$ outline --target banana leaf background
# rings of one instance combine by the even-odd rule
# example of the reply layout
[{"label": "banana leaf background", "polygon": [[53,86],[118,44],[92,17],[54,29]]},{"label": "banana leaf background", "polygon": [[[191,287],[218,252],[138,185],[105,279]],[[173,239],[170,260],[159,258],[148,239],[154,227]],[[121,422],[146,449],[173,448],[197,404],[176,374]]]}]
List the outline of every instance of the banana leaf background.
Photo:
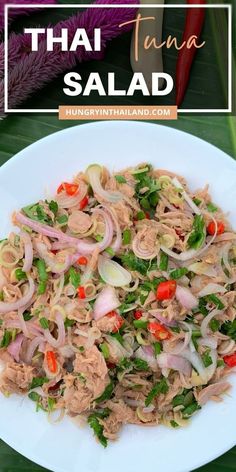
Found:
[{"label": "banana leaf background", "polygon": [[[204,30],[205,38],[211,38],[211,50],[207,52],[200,50],[193,66],[188,90],[183,106],[190,108],[204,107],[205,101],[212,104],[216,98],[218,104],[223,104],[226,91],[226,77],[224,72],[227,65],[227,42],[222,40],[227,27],[226,17],[223,11],[216,13],[213,9],[207,16]],[[33,114],[29,115],[12,115],[0,120],[0,166],[22,149],[41,138],[67,127],[77,125],[76,121],[59,121],[56,115]],[[233,115],[204,115],[200,113],[193,115],[180,115],[178,120],[165,122],[168,126],[176,128],[195,135],[215,145],[236,159],[236,136],[235,95],[233,101],[234,111]],[[108,72],[114,71],[118,77],[117,88],[126,88],[129,83],[132,73],[129,60],[130,34],[126,34],[109,43],[104,61],[95,63],[91,61],[80,65],[77,69],[85,80],[91,71],[99,71],[102,78]],[[22,107],[29,108],[57,108],[58,104],[76,103],[74,99],[66,99],[62,92],[63,78],[59,77],[52,84],[48,84],[43,90],[32,96]],[[45,470],[21,456],[0,440],[0,472],[37,472]],[[209,464],[201,468],[198,472],[236,472],[236,447],[226,454]],[[176,35],[181,38],[184,22],[184,13],[176,9],[167,13],[164,18],[164,31]],[[22,26],[46,25],[52,22],[51,11],[37,13],[26,19],[16,21],[13,26],[15,31],[21,31]],[[116,99],[116,104],[125,105],[152,104],[151,99],[143,99],[139,96]],[[170,50],[164,54],[165,71],[173,73],[176,61],[176,52]],[[236,24],[234,10],[233,29],[233,51],[234,55],[233,72],[234,92],[236,68],[235,64],[236,36],[235,28]],[[112,104],[108,97],[97,97],[93,94],[90,98],[90,104]],[[65,11],[55,10],[53,14],[53,24],[65,18]],[[58,2],[63,4],[72,3],[86,3],[83,1],[69,0]],[[164,104],[173,103],[173,97],[164,100]],[[81,96],[79,104],[89,104]],[[201,96],[200,90],[208,90],[207,95]],[[235,11],[236,5],[236,0],[232,2]],[[167,3],[179,3],[175,0]]]}]

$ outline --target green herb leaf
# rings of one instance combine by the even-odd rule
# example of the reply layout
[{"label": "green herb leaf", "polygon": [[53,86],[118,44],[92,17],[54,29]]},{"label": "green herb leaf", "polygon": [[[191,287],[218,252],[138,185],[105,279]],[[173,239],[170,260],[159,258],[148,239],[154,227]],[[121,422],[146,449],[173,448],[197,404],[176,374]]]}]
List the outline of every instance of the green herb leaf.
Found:
[{"label": "green herb leaf", "polygon": [[52,201],[49,202],[49,207],[50,211],[51,211],[54,213],[55,217],[58,211],[58,204],[57,202],[52,200]]},{"label": "green herb leaf", "polygon": [[146,217],[145,213],[142,211],[138,211],[136,216],[138,221],[141,220],[145,219]]},{"label": "green herb leaf", "polygon": [[216,308],[218,308],[220,310],[224,309],[225,306],[219,298],[214,294],[211,294],[206,297],[206,298],[208,302],[211,302],[215,304]]},{"label": "green herb leaf", "polygon": [[125,177],[121,175],[115,175],[115,178],[117,182],[121,184],[122,183],[126,183],[127,181]]},{"label": "green herb leaf", "polygon": [[188,239],[188,247],[190,248],[197,249],[201,247],[205,239],[205,224],[202,216],[197,214],[194,218],[193,226],[193,230]]},{"label": "green herb leaf", "polygon": [[205,316],[207,316],[209,312],[207,308],[206,309],[207,304],[207,301],[205,297],[203,297],[199,299],[198,311],[201,313]]},{"label": "green herb leaf", "polygon": [[40,325],[41,325],[43,329],[49,329],[49,324],[48,320],[44,317],[43,317],[39,319]]},{"label": "green herb leaf", "polygon": [[125,254],[121,256],[121,258],[122,264],[132,271],[136,271],[145,276],[147,274],[149,267],[149,261],[144,260],[137,258],[133,252],[130,251]]},{"label": "green herb leaf", "polygon": [[139,371],[145,371],[149,370],[149,368],[148,363],[144,360],[137,358],[133,360],[133,364],[134,368],[135,369]]},{"label": "green herb leaf", "polygon": [[170,279],[175,280],[177,280],[186,275],[189,271],[187,268],[183,267],[183,268],[176,269],[170,272]]},{"label": "green herb leaf", "polygon": [[22,269],[16,269],[15,272],[16,279],[19,281],[24,280],[27,278],[26,274],[23,270],[22,272]]},{"label": "green herb leaf", "polygon": [[195,205],[199,206],[202,202],[202,200],[195,197],[194,199],[193,197],[193,203],[194,201]]},{"label": "green herb leaf", "polygon": [[30,205],[23,208],[22,209],[23,213],[29,218],[36,221],[50,225],[54,224],[53,223],[52,220],[46,213],[42,205],[41,205],[37,203],[37,204]]},{"label": "green herb leaf", "polygon": [[228,336],[234,340],[235,342],[236,340],[236,318],[235,320],[231,322],[232,321],[227,321],[221,326],[220,331],[222,333]]},{"label": "green herb leaf", "polygon": [[127,369],[132,369],[132,363],[130,359],[126,358],[122,358],[117,365],[117,369],[120,371],[129,370]]},{"label": "green herb leaf", "polygon": [[48,412],[52,412],[54,409],[56,402],[57,401],[53,398],[49,397],[47,401],[48,403]]},{"label": "green herb leaf", "polygon": [[101,444],[105,447],[107,447],[107,442],[108,444],[107,438],[103,435],[104,427],[99,423],[99,419],[103,419],[109,416],[109,410],[108,412],[106,408],[104,411],[104,413],[98,412],[94,413],[89,416],[87,421],[88,421],[89,426],[93,429],[95,435],[98,439]]},{"label": "green herb leaf", "polygon": [[68,318],[66,318],[64,322],[64,325],[66,329],[69,327],[71,327],[75,325],[76,321],[74,320],[72,320]]},{"label": "green herb leaf", "polygon": [[111,398],[111,397],[113,393],[114,387],[114,383],[112,382],[110,382],[105,389],[102,395],[95,400],[97,404],[98,403],[101,403]]},{"label": "green herb leaf", "polygon": [[173,428],[175,428],[179,427],[179,425],[175,420],[171,420],[170,423]]},{"label": "green herb leaf", "polygon": [[202,356],[203,363],[205,367],[208,367],[213,364],[212,358],[211,358],[210,354],[210,350],[207,350]]},{"label": "green herb leaf", "polygon": [[43,295],[46,291],[47,286],[47,282],[43,281],[41,281],[38,286],[37,293],[39,295]]},{"label": "green herb leaf", "polygon": [[159,382],[157,382],[149,393],[145,401],[145,405],[146,407],[150,405],[155,397],[160,394],[164,394],[168,392],[169,388],[169,387],[165,378],[164,378]]},{"label": "green herb leaf", "polygon": [[213,213],[217,211],[218,209],[214,204],[210,202],[211,203],[209,203],[206,205],[208,210],[209,211]]},{"label": "green herb leaf", "polygon": [[220,331],[219,330],[220,326],[220,322],[217,320],[213,318],[210,322],[209,325],[210,329],[214,332]]},{"label": "green herb leaf", "polygon": [[156,356],[157,356],[161,353],[162,349],[162,346],[160,342],[158,341],[153,344],[155,355]]},{"label": "green herb leaf", "polygon": [[159,269],[162,271],[166,271],[168,268],[168,262],[169,260],[168,255],[163,252],[161,252],[160,259]]},{"label": "green herb leaf", "polygon": [[76,290],[79,286],[81,281],[81,277],[79,272],[76,271],[74,267],[71,267],[69,271],[70,279],[70,280],[72,284],[75,288]]},{"label": "green herb leaf", "polygon": [[30,391],[31,390],[35,388],[40,387],[46,383],[50,381],[49,380],[47,377],[34,377],[32,380],[30,387]]},{"label": "green herb leaf", "polygon": [[41,396],[36,392],[31,392],[28,394],[28,398],[35,402],[37,402],[41,401]]}]

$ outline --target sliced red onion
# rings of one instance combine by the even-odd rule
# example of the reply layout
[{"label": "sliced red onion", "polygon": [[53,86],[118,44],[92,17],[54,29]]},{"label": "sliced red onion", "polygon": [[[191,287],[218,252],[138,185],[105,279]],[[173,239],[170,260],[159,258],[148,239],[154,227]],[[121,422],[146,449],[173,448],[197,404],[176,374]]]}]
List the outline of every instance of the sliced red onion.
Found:
[{"label": "sliced red onion", "polygon": [[199,297],[204,297],[210,294],[221,293],[223,294],[227,292],[227,291],[222,285],[214,283],[210,283],[206,285],[198,294]]},{"label": "sliced red onion", "polygon": [[19,321],[21,325],[21,329],[23,333],[26,337],[29,337],[29,333],[26,322],[24,319],[23,314],[25,310],[24,309],[20,309],[19,311],[18,309],[18,315]]},{"label": "sliced red onion", "polygon": [[203,338],[207,337],[208,326],[211,320],[218,315],[222,313],[223,312],[218,309],[213,309],[203,320],[201,326],[201,333]]},{"label": "sliced red onion", "polygon": [[93,313],[93,317],[96,321],[97,320],[101,318],[110,312],[116,309],[120,306],[121,302],[119,300],[117,296],[114,288],[110,286],[106,286],[99,294],[96,299],[94,306]]},{"label": "sliced red onion", "polygon": [[122,244],[122,235],[119,223],[116,215],[114,212],[111,208],[105,207],[106,210],[110,215],[114,223],[115,227],[116,235],[115,239],[110,246],[112,250],[113,250],[115,254],[119,251]]},{"label": "sliced red onion", "polygon": [[194,368],[196,370],[203,380],[207,382],[206,377],[206,369],[200,356],[197,352],[196,349],[193,353],[190,349],[191,348],[186,348],[181,354],[182,357],[190,362]]},{"label": "sliced red onion", "polygon": [[236,234],[232,232],[226,232],[222,234],[217,236],[215,241],[216,243],[226,241],[231,241],[235,239],[236,239]]},{"label": "sliced red onion", "polygon": [[7,349],[8,353],[13,357],[16,362],[19,362],[20,358],[19,359],[20,353],[20,349],[21,351],[22,344],[25,338],[23,334],[18,334],[15,339],[15,340],[11,342]]},{"label": "sliced red onion", "polygon": [[59,230],[55,229],[48,225],[45,225],[39,222],[33,220],[27,217],[21,213],[16,213],[15,218],[16,222],[17,222],[24,225],[29,227],[34,231],[38,233],[48,237],[58,239],[61,243],[65,242],[70,243],[74,246],[78,246],[77,245],[80,241],[76,238],[68,235]]},{"label": "sliced red onion", "polygon": [[118,263],[104,256],[100,255],[98,258],[98,271],[103,280],[109,285],[115,287],[121,287],[126,286],[130,284],[132,280],[131,274]]},{"label": "sliced red onion", "polygon": [[22,270],[25,272],[29,272],[32,266],[33,258],[33,250],[32,241],[30,235],[26,232],[21,231],[20,234],[20,236],[23,241],[24,245],[24,249],[25,255],[24,264]]},{"label": "sliced red onion", "polygon": [[81,202],[86,195],[88,190],[88,186],[82,181],[80,181],[79,184],[77,193],[73,196],[71,196],[67,195],[65,191],[62,192],[58,194],[55,198],[60,208],[67,209],[75,207]]},{"label": "sliced red onion", "polygon": [[56,340],[54,337],[53,337],[48,329],[45,330],[44,333],[45,338],[50,345],[55,348],[58,348],[64,345],[65,343],[65,331],[64,320],[62,314],[59,312],[57,312],[55,318],[56,323],[58,327],[58,336]]},{"label": "sliced red onion", "polygon": [[194,203],[190,196],[187,194],[182,185],[176,177],[175,176],[172,180],[173,185],[178,189],[181,189],[181,193],[183,197],[195,214],[200,215],[201,215],[201,211],[198,206]]},{"label": "sliced red onion", "polygon": [[137,349],[134,354],[134,357],[137,358],[141,359],[147,362],[150,368],[154,371],[158,370],[157,369],[157,362],[152,346],[142,346]]},{"label": "sliced red onion", "polygon": [[192,367],[190,362],[184,358],[179,356],[165,353],[161,353],[161,354],[157,356],[157,362],[160,368],[163,369],[171,369],[176,370],[180,372],[189,377],[191,376]]},{"label": "sliced red onion", "polygon": [[154,310],[148,310],[148,313],[154,317],[164,325],[170,327],[175,327],[177,324],[178,323],[174,320],[169,320],[160,314],[159,310]]},{"label": "sliced red onion", "polygon": [[3,313],[7,313],[10,311],[16,311],[25,305],[32,299],[35,289],[35,284],[32,278],[28,276],[29,286],[27,293],[20,299],[15,302],[0,302],[0,313],[5,314]]},{"label": "sliced red onion", "polygon": [[[28,333],[29,334],[24,333],[26,337],[29,337],[31,335],[37,336],[41,335],[41,334],[43,330],[33,322],[31,321],[27,321],[29,322],[26,322]],[[5,326],[8,330],[8,328],[13,329],[22,329],[22,323],[20,319],[16,320],[8,320],[5,322]]]},{"label": "sliced red onion", "polygon": [[224,265],[226,269],[227,269],[230,274],[232,270],[232,268],[229,262],[229,252],[232,246],[232,242],[225,244],[221,251],[221,257],[223,260]]},{"label": "sliced red onion", "polygon": [[154,411],[155,410],[155,406],[152,404],[147,407],[144,407],[143,409],[143,413],[150,413]]},{"label": "sliced red onion", "polygon": [[205,336],[207,337],[201,338],[198,341],[198,343],[199,345],[208,347],[212,349],[216,349],[217,347],[217,339],[215,337],[209,336]]},{"label": "sliced red onion", "polygon": [[107,201],[111,203],[115,203],[121,200],[122,200],[123,197],[121,193],[117,191],[108,191],[103,188],[101,184],[102,167],[97,164],[93,164],[88,167],[86,171],[87,177],[95,195],[99,197],[103,200]]},{"label": "sliced red onion", "polygon": [[25,362],[28,364],[30,364],[32,363],[32,359],[36,350],[40,344],[41,344],[43,340],[44,342],[44,338],[41,336],[37,336],[39,337],[36,337],[29,343],[25,358]]},{"label": "sliced red onion", "polygon": [[182,286],[177,285],[176,292],[175,296],[178,301],[185,309],[190,310],[197,307],[198,305],[198,299],[192,294],[190,290],[185,287],[180,287]]},{"label": "sliced red onion", "polygon": [[163,350],[168,353],[176,355],[179,355],[188,347],[191,340],[192,334],[192,329],[190,325],[188,323],[184,322],[179,322],[179,324],[186,328],[187,332],[186,330],[184,341],[184,342],[181,341],[176,343],[174,347],[171,348],[172,341],[164,341],[163,344]]},{"label": "sliced red onion", "polygon": [[188,270],[198,275],[205,275],[209,277],[217,277],[217,271],[212,265],[202,262],[197,262],[192,264],[191,263],[188,267]]},{"label": "sliced red onion", "polygon": [[39,256],[44,260],[46,264],[50,269],[51,272],[57,274],[62,274],[68,270],[78,259],[80,256],[80,254],[76,254],[72,255],[71,254],[67,254],[64,262],[58,262],[57,260],[57,256],[55,256],[51,253],[49,253],[46,245],[42,242],[37,241],[33,244]]}]

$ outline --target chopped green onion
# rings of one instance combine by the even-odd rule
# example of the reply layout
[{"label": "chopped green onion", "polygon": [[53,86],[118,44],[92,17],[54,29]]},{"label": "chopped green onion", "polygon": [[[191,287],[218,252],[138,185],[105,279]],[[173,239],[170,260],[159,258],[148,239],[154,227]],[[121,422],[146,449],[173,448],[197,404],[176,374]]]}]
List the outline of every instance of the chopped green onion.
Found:
[{"label": "chopped green onion", "polygon": [[177,280],[186,275],[189,271],[187,268],[183,267],[184,268],[179,268],[174,270],[170,272],[170,279],[175,280]]},{"label": "chopped green onion", "polygon": [[22,272],[22,269],[16,269],[15,272],[16,279],[19,281],[24,280],[27,278],[26,274],[23,270]]},{"label": "chopped green onion", "polygon": [[110,354],[109,352],[109,348],[107,343],[101,343],[103,344],[99,344],[101,345],[99,346],[103,355],[105,359],[108,359]]},{"label": "chopped green onion", "polygon": [[201,409],[200,404],[199,406],[197,402],[195,402],[185,408],[182,412],[182,415],[184,419],[187,419],[194,414],[197,410]]},{"label": "chopped green onion", "polygon": [[66,329],[69,327],[75,326],[73,325],[77,322],[76,321],[68,318],[66,318],[64,322],[64,325]]},{"label": "chopped green onion", "polygon": [[111,256],[112,257],[114,257],[115,253],[113,249],[110,247],[109,247],[105,249],[105,252]]},{"label": "chopped green onion", "polygon": [[57,217],[56,221],[61,225],[63,225],[67,224],[68,220],[68,219],[67,215],[62,215],[58,217]]},{"label": "chopped green onion", "polygon": [[39,295],[43,295],[46,291],[47,286],[47,282],[45,281],[41,281],[38,286],[37,294]]},{"label": "chopped green onion", "polygon": [[217,367],[224,367],[225,365],[225,363],[223,359],[219,359],[217,362]]},{"label": "chopped green onion", "polygon": [[39,280],[43,282],[47,282],[48,278],[48,274],[46,270],[46,265],[44,260],[40,259],[37,259],[35,265],[36,263],[37,271],[38,269]]},{"label": "chopped green onion", "polygon": [[140,319],[139,320],[135,320],[134,319],[133,324],[136,329],[147,329],[148,323],[148,321],[145,321]]},{"label": "chopped green onion", "polygon": [[52,412],[54,409],[55,403],[56,405],[56,400],[54,398],[50,397],[47,399],[48,405],[48,412]]},{"label": "chopped green onion", "polygon": [[0,344],[0,348],[7,348],[12,340],[12,331],[6,330],[5,329],[3,336],[3,337]]},{"label": "chopped green onion", "polygon": [[168,255],[163,252],[161,252],[160,259],[159,269],[162,271],[166,271],[168,268],[168,259],[169,261]]},{"label": "chopped green onion", "polygon": [[49,329],[49,324],[48,320],[44,317],[43,317],[39,319],[40,325],[41,325],[43,329]]},{"label": "chopped green onion", "polygon": [[143,197],[140,201],[140,203],[141,207],[145,210],[150,210],[151,206],[148,198],[147,197]]},{"label": "chopped green onion", "polygon": [[137,214],[137,220],[142,220],[146,218],[145,213],[143,211],[139,211]]},{"label": "chopped green onion", "polygon": [[130,229],[126,229],[123,231],[122,240],[123,244],[126,245],[130,244],[131,240],[131,231]]},{"label": "chopped green onion", "polygon": [[207,314],[209,313],[207,307],[206,309],[207,303],[207,299],[206,301],[205,297],[203,297],[199,299],[198,311],[205,316],[209,315]]},{"label": "chopped green onion", "polygon": [[36,392],[31,392],[28,394],[28,398],[35,402],[39,402],[41,400],[41,396]]}]

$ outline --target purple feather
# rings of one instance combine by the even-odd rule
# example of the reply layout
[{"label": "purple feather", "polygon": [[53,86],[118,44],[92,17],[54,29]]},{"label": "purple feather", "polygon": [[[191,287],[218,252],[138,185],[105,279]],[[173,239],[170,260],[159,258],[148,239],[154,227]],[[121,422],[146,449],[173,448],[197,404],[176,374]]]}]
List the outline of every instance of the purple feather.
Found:
[{"label": "purple feather", "polygon": [[[55,4],[57,0],[37,0],[37,2],[33,2],[30,0],[20,0],[10,0],[6,1],[4,0],[0,0],[0,32],[3,30],[4,26],[4,6],[7,4],[20,4],[18,3],[25,4],[35,3],[40,4]],[[36,8],[32,9],[26,8],[21,8],[17,9],[10,9],[9,12],[8,19],[9,17],[9,22],[13,20],[18,16],[23,15],[27,15],[31,13],[32,11],[36,11]]]},{"label": "purple feather", "polygon": [[[54,34],[59,35],[62,28],[68,28],[70,42],[73,38],[77,28],[86,28],[87,34],[92,45],[93,40],[94,28],[101,28],[102,40],[102,52],[86,52],[84,48],[80,48],[77,52],[61,52],[59,44],[55,44],[54,52],[46,52],[46,39],[42,39],[39,43],[39,47],[37,52],[28,52],[30,45],[25,35],[12,35],[9,42],[9,108],[16,108],[21,102],[29,97],[32,93],[41,88],[60,74],[75,67],[77,62],[92,60],[100,60],[103,58],[107,42],[131,29],[133,25],[128,25],[119,29],[119,24],[133,20],[136,14],[136,8],[102,9],[98,9],[94,8],[75,15],[64,21],[60,22],[54,26]],[[4,83],[3,85],[3,78],[0,82],[0,111],[3,107]],[[117,0],[115,4],[137,4],[136,0]],[[114,4],[113,0],[97,0],[94,4]],[[20,54],[20,59],[16,62]],[[1,78],[1,68],[0,70],[0,80]]]}]

